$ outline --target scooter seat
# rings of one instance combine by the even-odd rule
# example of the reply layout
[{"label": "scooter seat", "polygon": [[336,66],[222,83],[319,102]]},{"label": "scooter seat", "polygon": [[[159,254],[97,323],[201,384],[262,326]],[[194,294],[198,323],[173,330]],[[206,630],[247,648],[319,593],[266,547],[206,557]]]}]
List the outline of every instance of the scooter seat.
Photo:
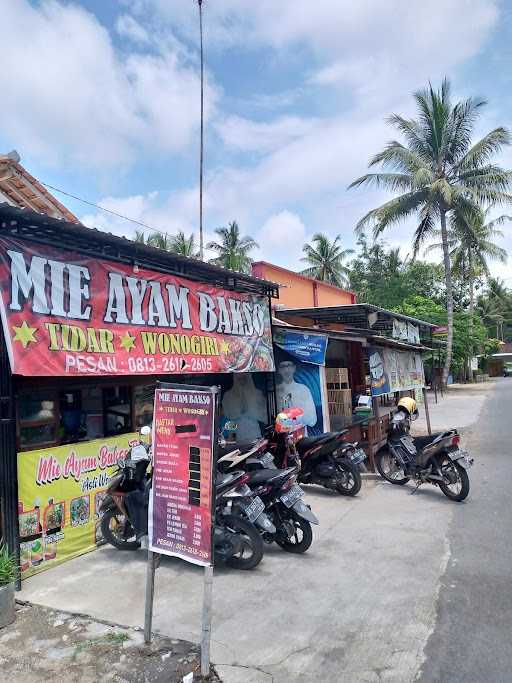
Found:
[{"label": "scooter seat", "polygon": [[245,441],[241,442],[232,442],[228,443],[224,446],[218,446],[218,453],[219,457],[226,455],[235,451],[245,452],[251,449],[255,442],[256,441]]},{"label": "scooter seat", "polygon": [[303,453],[315,446],[326,443],[332,440],[338,438],[342,434],[346,433],[349,430],[344,430],[340,432],[327,432],[320,435],[308,437],[299,440],[296,445],[297,449],[299,453]]},{"label": "scooter seat", "polygon": [[248,472],[250,479],[248,482],[249,485],[254,484],[259,484],[274,480],[281,478],[286,478],[290,475],[288,474],[296,468],[289,468],[284,470],[268,469],[264,469],[256,470],[252,472]]},{"label": "scooter seat", "polygon": [[412,437],[415,446],[420,452],[424,448],[432,443],[442,435],[442,433],[436,433],[431,435],[425,436],[416,437]]}]

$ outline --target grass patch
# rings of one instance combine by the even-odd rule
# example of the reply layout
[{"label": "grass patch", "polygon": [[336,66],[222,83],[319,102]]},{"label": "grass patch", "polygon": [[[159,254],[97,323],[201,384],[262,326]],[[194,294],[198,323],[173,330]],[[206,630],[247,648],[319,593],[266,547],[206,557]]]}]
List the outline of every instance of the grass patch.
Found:
[{"label": "grass patch", "polygon": [[109,645],[115,645],[113,646],[121,645],[129,639],[128,634],[123,632],[115,632],[113,633],[109,633],[103,636],[93,639],[86,640],[79,643],[75,646],[75,649],[77,654],[83,651],[98,645],[102,646]]}]

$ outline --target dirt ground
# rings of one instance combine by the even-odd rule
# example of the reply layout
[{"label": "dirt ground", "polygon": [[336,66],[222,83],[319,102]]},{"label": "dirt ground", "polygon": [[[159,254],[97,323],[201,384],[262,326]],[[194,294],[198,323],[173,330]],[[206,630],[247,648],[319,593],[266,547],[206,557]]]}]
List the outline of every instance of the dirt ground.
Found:
[{"label": "dirt ground", "polygon": [[[66,613],[25,603],[17,605],[17,618],[13,625],[0,630],[0,680],[15,683],[39,683],[48,679],[55,683],[94,683],[98,682],[127,683],[171,683],[183,681],[184,676],[193,672],[193,683],[203,680],[199,674],[199,647],[187,641],[172,639],[155,635],[150,646],[145,646],[142,631],[95,620],[85,616]],[[213,670],[209,681],[219,681]]]}]

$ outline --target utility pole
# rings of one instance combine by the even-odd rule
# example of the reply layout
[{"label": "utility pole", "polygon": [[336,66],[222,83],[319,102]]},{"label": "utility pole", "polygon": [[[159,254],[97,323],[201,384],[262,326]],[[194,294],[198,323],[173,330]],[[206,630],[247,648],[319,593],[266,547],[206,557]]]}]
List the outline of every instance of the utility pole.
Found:
[{"label": "utility pole", "polygon": [[203,158],[204,136],[204,73],[203,48],[202,6],[203,0],[197,0],[199,9],[200,43],[200,153],[199,186],[199,233],[200,259],[204,261],[204,246],[203,223]]}]

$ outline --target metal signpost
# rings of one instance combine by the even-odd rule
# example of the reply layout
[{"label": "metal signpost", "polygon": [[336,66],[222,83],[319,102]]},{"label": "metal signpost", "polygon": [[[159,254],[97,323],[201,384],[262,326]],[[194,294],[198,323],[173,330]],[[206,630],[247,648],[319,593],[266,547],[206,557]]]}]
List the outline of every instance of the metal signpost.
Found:
[{"label": "metal signpost", "polygon": [[215,494],[213,471],[217,424],[218,389],[214,387],[159,383],[155,392],[153,431],[153,481],[149,505],[148,526],[149,544],[146,583],[144,638],[146,643],[151,642],[156,556],[163,555],[173,556],[204,567],[204,582],[201,639],[201,675],[209,675],[213,574],[213,545]]}]

